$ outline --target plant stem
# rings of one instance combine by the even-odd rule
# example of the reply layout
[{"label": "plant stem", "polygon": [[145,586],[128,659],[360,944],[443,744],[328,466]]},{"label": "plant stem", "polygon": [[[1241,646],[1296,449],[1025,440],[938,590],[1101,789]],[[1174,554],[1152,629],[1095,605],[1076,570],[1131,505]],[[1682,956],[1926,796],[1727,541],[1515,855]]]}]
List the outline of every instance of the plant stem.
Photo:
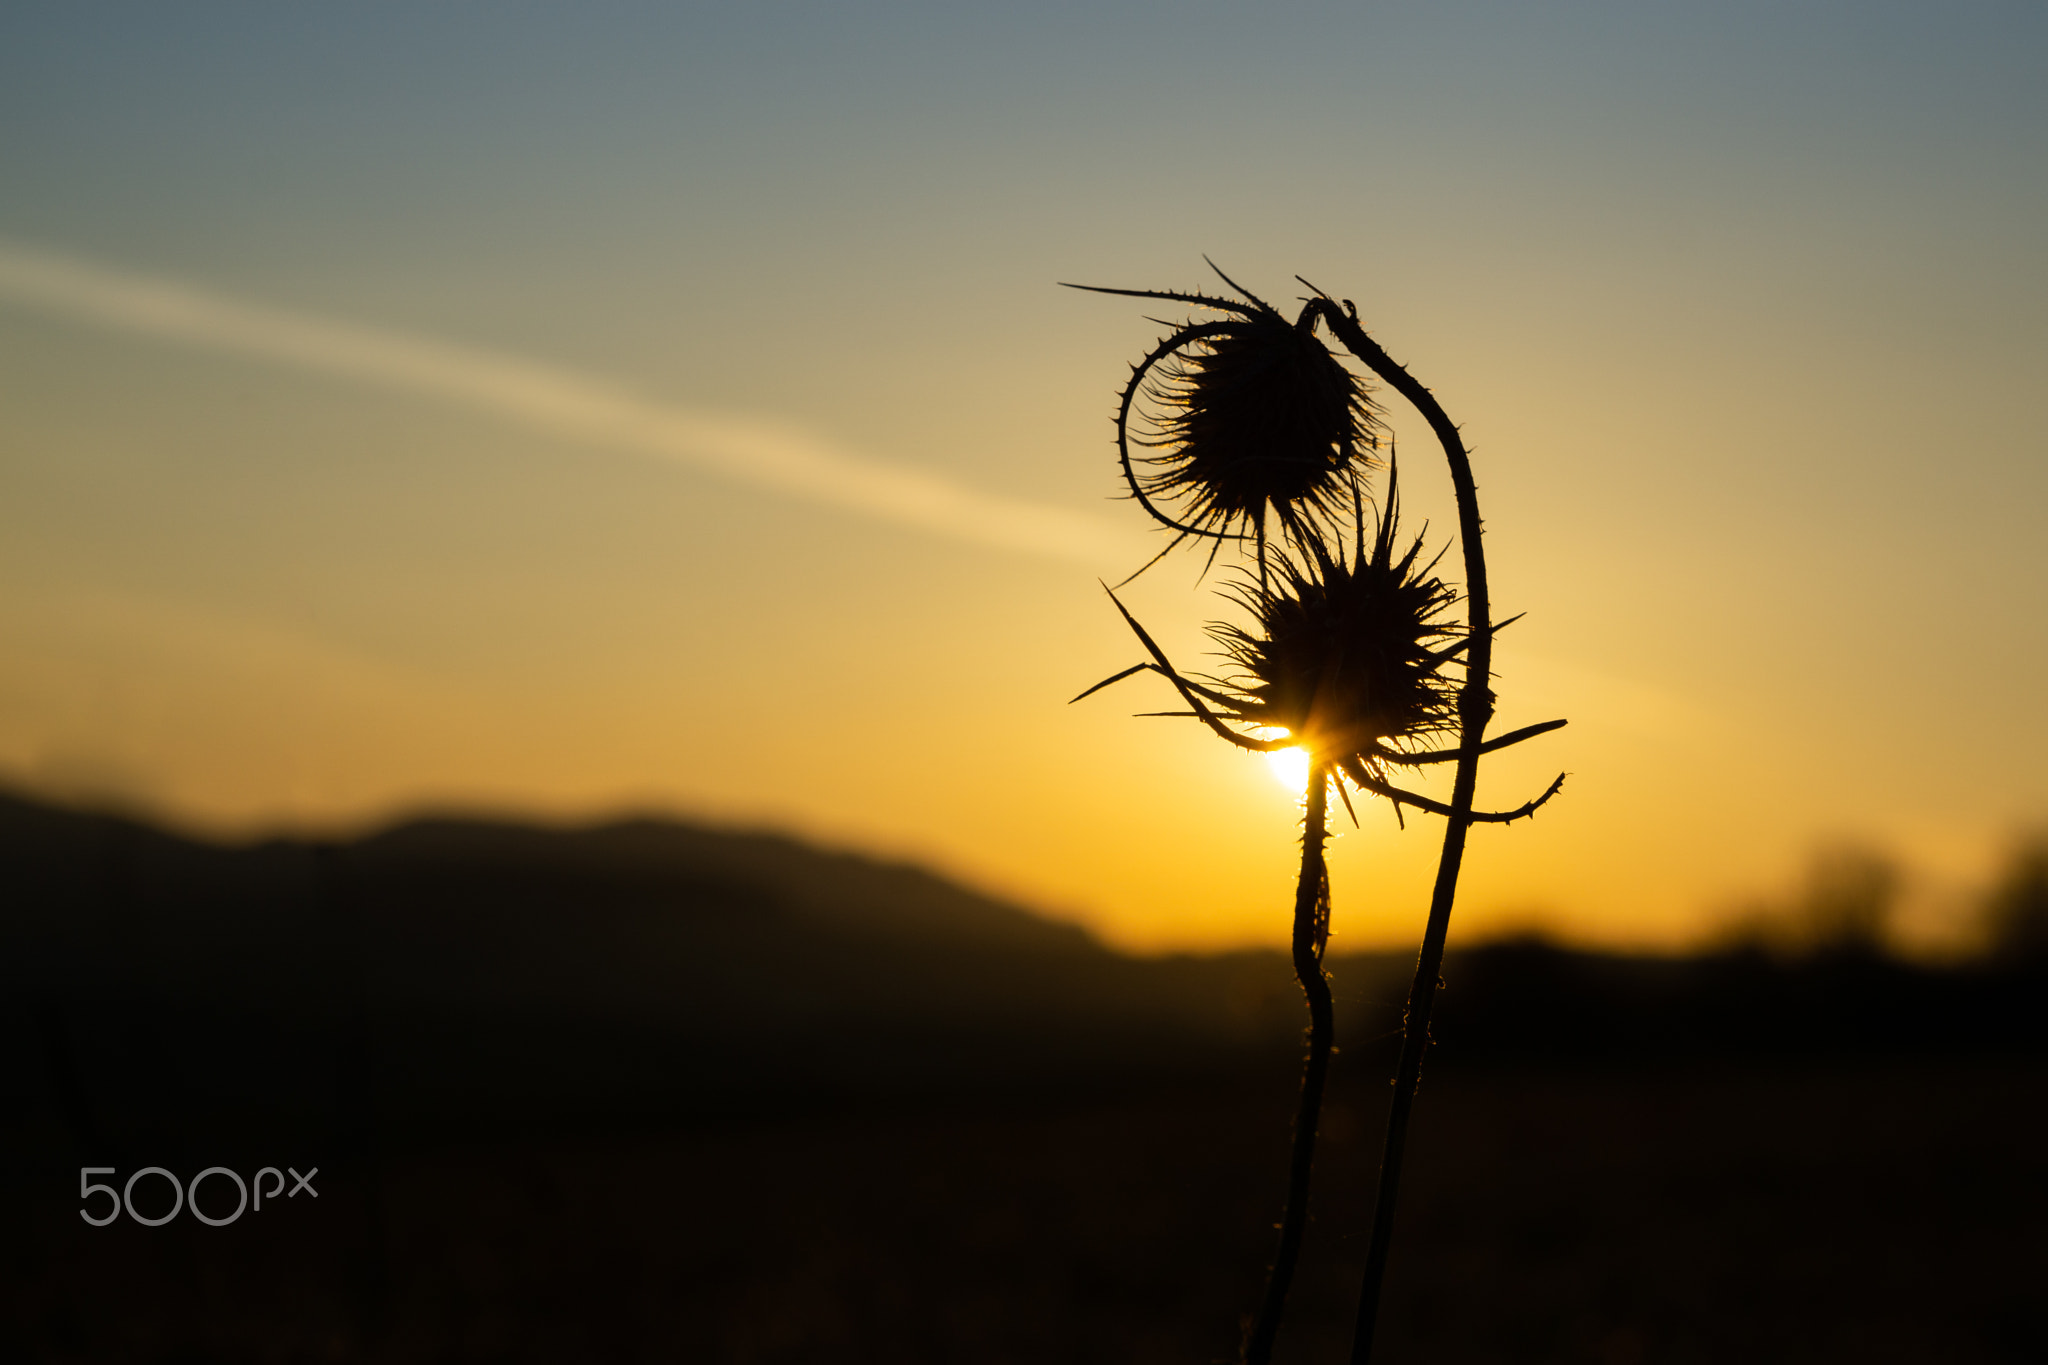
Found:
[{"label": "plant stem", "polygon": [[1304,814],[1301,865],[1296,895],[1292,939],[1292,963],[1309,1008],[1308,1052],[1293,1138],[1288,1191],[1279,1242],[1263,1302],[1243,1345],[1243,1365],[1268,1365],[1272,1352],[1305,1232],[1314,1148],[1333,1037],[1332,995],[1321,965],[1328,923],[1328,881],[1326,863],[1328,765],[1321,759],[1311,760]]},{"label": "plant stem", "polygon": [[1416,407],[1436,434],[1447,458],[1457,502],[1469,613],[1466,679],[1459,696],[1460,742],[1452,798],[1427,925],[1406,1013],[1353,1344],[1352,1365],[1369,1365],[1391,1235],[1409,1117],[1428,1040],[1428,1024],[1441,974],[1451,911],[1476,792],[1477,767],[1494,700],[1490,689],[1492,628],[1475,481],[1460,432],[1433,395],[1364,332],[1348,302],[1342,310],[1325,297],[1313,305],[1334,334],[1357,358]]},{"label": "plant stem", "polygon": [[[1449,918],[1468,825],[1455,817],[1448,821],[1430,914],[1404,1020],[1403,1042],[1392,1096],[1353,1344],[1352,1365],[1369,1365],[1381,1290],[1389,1254],[1396,1201],[1405,1150],[1406,1130],[1428,1041],[1429,1019],[1440,980]],[[1461,763],[1453,808],[1469,810],[1473,794]]]}]

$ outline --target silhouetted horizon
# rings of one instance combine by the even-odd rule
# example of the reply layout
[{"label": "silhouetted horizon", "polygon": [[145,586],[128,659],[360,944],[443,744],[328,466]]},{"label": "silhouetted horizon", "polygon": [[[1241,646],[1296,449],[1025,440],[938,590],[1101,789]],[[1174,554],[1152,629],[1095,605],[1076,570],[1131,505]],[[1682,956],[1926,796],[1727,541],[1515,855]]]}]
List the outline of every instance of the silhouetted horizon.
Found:
[{"label": "silhouetted horizon", "polygon": [[[1300,1031],[1298,992],[1278,951],[1140,959],[925,873],[787,840],[643,820],[569,829],[446,819],[401,824],[352,842],[195,843],[132,820],[0,797],[0,1047],[22,1079],[0,1115],[11,1253],[31,1267],[0,1308],[34,1360],[119,1359],[100,1301],[115,1294],[131,1336],[225,1360],[323,1339],[349,1359],[437,1351],[453,1332],[535,1361],[603,1339],[614,1356],[673,1339],[688,1359],[749,1361],[761,1332],[795,1332],[787,1359],[1206,1359],[1235,1339],[1234,1303],[1268,1256]],[[2039,962],[1916,967],[1851,943],[1798,960],[1752,948],[1694,959],[1613,957],[1527,942],[1454,951],[1429,1059],[1403,1249],[1389,1272],[1388,1341],[1449,1360],[1614,1358],[1789,1359],[1867,1358],[1871,1332],[1961,1361],[2003,1362],[2039,1339],[2023,1191],[2038,1186],[2048,987]],[[1285,1343],[1342,1341],[1360,1248],[1339,1229],[1361,1216],[1410,957],[1332,955],[1341,1043],[1318,1167],[1326,1201]],[[216,1228],[82,1225],[79,1168],[251,1171],[280,1163],[319,1168],[321,1195]],[[1477,1256],[1489,1266],[1485,1302],[1445,1315]],[[171,1245],[207,1286],[195,1292],[162,1268]],[[936,1323],[913,1305],[929,1299],[982,1314]],[[804,1267],[849,1257],[825,1284]],[[1708,1310],[1701,1275],[1727,1287]]]},{"label": "silhouetted horizon", "polygon": [[[86,814],[0,796],[0,960],[19,1046],[46,1059],[39,1103],[78,1134],[164,1127],[148,1096],[187,1088],[179,1123],[262,1103],[308,1132],[348,1121],[349,1105],[371,1103],[393,1129],[591,1123],[840,1104],[878,1096],[1087,1088],[1227,1074],[1279,1061],[1298,1045],[1298,994],[1278,950],[1140,957],[912,866],[812,847],[790,837],[643,818],[568,827],[449,817],[405,821],[343,843],[270,838],[232,845],[197,842],[123,816]],[[1795,960],[1747,947],[1684,959],[1593,953],[1530,940],[1461,946],[1451,956],[1432,1068],[1565,1058],[1665,1067],[1718,1056],[2033,1054],[2047,1037],[2039,961],[1937,968],[1898,961],[1857,940]],[[1330,954],[1342,1043],[1370,1055],[1398,1028],[1410,954]]]}]

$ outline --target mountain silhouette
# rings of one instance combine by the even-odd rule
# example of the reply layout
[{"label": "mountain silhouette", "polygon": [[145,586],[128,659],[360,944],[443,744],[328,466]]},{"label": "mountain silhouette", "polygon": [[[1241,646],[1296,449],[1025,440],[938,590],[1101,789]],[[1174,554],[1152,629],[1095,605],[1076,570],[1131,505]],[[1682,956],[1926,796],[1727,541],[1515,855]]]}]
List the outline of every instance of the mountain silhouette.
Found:
[{"label": "mountain silhouette", "polygon": [[186,838],[126,817],[67,811],[18,797],[0,797],[0,973],[19,1046],[43,1054],[41,1100],[88,1145],[144,1134],[159,1146],[181,1133],[350,1128],[372,1112],[380,1130],[569,1123],[807,1106],[856,1097],[968,1088],[997,1098],[1015,1086],[1097,1086],[1203,1068],[1292,1048],[1292,986],[1279,953],[1145,960],[1114,953],[1084,933],[906,866],[813,847],[786,837],[638,818],[573,829],[456,818],[417,819],[344,844],[280,839],[231,846]]},{"label": "mountain silhouette", "polygon": [[[355,1149],[449,1131],[506,1133],[971,1095],[979,1103],[1236,1075],[1291,1076],[1300,1044],[1300,996],[1278,951],[1140,959],[1112,951],[1084,932],[909,867],[771,835],[644,818],[565,828],[466,818],[414,819],[345,843],[283,838],[229,845],[183,837],[139,820],[0,795],[0,1042],[34,1081],[15,1099],[17,1113],[91,1151],[255,1146],[291,1134]],[[1719,1056],[2039,1053],[2048,1041],[2039,970],[1932,971],[1857,950],[1790,964],[1753,952],[1692,959],[1614,958],[1527,941],[1469,949],[1450,958],[1431,1068],[1564,1062],[1661,1068]],[[1374,1068],[1399,1028],[1412,957],[1332,957],[1341,1041],[1354,1066]]]}]

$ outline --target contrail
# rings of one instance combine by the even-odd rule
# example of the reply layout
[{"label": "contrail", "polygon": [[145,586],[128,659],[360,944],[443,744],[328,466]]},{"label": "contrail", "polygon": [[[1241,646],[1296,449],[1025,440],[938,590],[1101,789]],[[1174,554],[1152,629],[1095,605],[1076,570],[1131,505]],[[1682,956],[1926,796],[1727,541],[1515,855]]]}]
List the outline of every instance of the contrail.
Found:
[{"label": "contrail", "polygon": [[433,397],[575,441],[683,462],[743,482],[959,540],[1100,566],[1138,554],[1143,543],[1097,519],[1058,507],[980,492],[939,476],[851,454],[801,429],[753,417],[704,412],[649,399],[593,377],[511,356],[241,301],[178,282],[119,270],[0,240],[0,301],[116,330]]}]

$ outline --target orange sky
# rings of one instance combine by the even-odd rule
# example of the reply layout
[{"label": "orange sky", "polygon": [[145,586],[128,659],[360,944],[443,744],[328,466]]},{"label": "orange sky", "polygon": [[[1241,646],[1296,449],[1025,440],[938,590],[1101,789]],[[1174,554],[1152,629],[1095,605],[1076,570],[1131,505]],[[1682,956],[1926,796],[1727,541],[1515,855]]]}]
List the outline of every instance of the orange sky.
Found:
[{"label": "orange sky", "polygon": [[[1535,821],[1476,833],[1457,924],[1472,936],[1531,926],[1598,943],[1682,945],[1835,838],[1887,845],[1913,869],[1912,933],[1938,937],[2013,830],[2048,819],[2048,730],[2035,703],[2044,656],[2043,443],[2032,409],[2044,347],[2043,20],[2005,7],[1944,28],[1902,6],[1783,13],[1762,5],[1687,17],[1609,8],[1394,7],[1353,16],[931,15],[883,6],[864,28],[652,15],[573,24],[564,8],[316,18],[199,5],[173,30],[141,8],[126,31],[50,13],[0,19],[0,773],[37,791],[130,799],[216,829],[360,823],[433,804],[578,818],[631,808],[771,825],[918,858],[1146,949],[1280,941],[1290,901],[1294,806],[1263,766],[1182,722],[1129,717],[1167,704],[1155,679],[1064,702],[1138,654],[1102,591],[1157,547],[1117,490],[1107,414],[1162,309],[1056,289],[1055,280],[1195,288],[1204,251],[1276,303],[1295,297],[1294,271],[1345,297],[1466,427],[1486,502],[1497,614],[1530,613],[1500,644],[1501,725],[1570,716],[1571,727],[1492,763],[1483,794],[1511,804],[1568,770],[1566,793]],[[1332,855],[1340,947],[1409,942],[1418,928],[1438,827],[1366,805]],[[1198,663],[1218,602],[1188,561],[1148,573],[1126,599],[1175,657]],[[1454,522],[1427,432],[1397,409],[1408,514],[1440,543]]]}]

